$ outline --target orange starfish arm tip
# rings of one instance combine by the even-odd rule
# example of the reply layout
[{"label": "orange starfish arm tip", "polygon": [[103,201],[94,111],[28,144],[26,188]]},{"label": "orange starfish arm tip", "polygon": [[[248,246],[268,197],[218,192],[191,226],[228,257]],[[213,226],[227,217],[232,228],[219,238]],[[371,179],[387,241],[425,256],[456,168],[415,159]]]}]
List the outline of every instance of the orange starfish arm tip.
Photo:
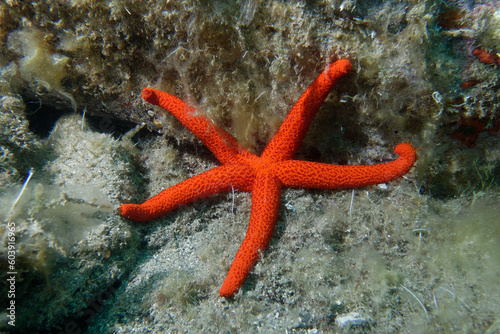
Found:
[{"label": "orange starfish arm tip", "polygon": [[410,166],[409,167],[413,166],[417,159],[416,150],[420,149],[420,147],[416,149],[411,144],[407,143],[400,143],[402,144],[398,144],[394,149],[394,152],[400,156],[401,158],[405,159]]},{"label": "orange starfish arm tip", "polygon": [[144,88],[142,92],[142,98],[146,101],[155,105],[159,105],[159,101],[157,97],[154,93],[152,89],[148,88]]},{"label": "orange starfish arm tip", "polygon": [[336,78],[337,80],[351,71],[352,67],[352,66],[351,62],[347,59],[341,59],[331,64],[326,67],[325,72],[330,78]]}]

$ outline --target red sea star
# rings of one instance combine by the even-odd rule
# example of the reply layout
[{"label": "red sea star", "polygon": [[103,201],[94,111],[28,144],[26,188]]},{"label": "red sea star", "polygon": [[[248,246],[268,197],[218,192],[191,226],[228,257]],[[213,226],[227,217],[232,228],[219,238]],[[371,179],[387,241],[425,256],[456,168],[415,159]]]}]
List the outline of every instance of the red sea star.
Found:
[{"label": "red sea star", "polygon": [[267,248],[274,230],[278,215],[282,187],[295,187],[325,189],[352,188],[384,183],[397,179],[409,171],[417,159],[414,147],[404,143],[396,146],[394,152],[400,156],[396,161],[370,166],[342,166],[303,161],[291,160],[298,149],[314,117],[330,91],[340,78],[351,70],[351,62],[343,58],[328,66],[307,89],[292,108],[277,132],[260,156],[255,155],[240,147],[235,138],[203,117],[196,115],[194,109],[188,106],[181,100],[167,93],[148,88],[144,89],[142,95],[145,100],[161,107],[172,114],[213,152],[222,165],[195,176],[167,189],[141,204],[123,204],[120,208],[121,215],[136,221],[147,221],[158,217],[178,207],[192,202],[197,199],[233,189],[252,193],[251,215],[248,230],[243,242],[235,257],[228,274],[219,292],[222,297],[232,297],[239,290],[258,258],[260,253]]}]

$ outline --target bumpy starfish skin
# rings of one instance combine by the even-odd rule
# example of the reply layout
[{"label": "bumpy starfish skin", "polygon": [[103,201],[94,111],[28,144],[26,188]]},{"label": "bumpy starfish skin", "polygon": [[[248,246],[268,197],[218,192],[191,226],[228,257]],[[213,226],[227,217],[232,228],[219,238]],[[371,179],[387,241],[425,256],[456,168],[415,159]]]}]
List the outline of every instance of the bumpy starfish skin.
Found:
[{"label": "bumpy starfish skin", "polygon": [[277,132],[265,149],[260,157],[249,152],[239,146],[235,138],[203,117],[197,116],[194,109],[188,106],[181,100],[167,93],[148,88],[143,90],[143,98],[147,101],[163,108],[175,116],[213,152],[222,165],[195,176],[167,189],[141,204],[125,204],[120,207],[120,213],[125,217],[138,221],[147,221],[158,217],[180,206],[211,195],[235,189],[252,193],[251,215],[247,232],[219,292],[222,297],[232,297],[240,289],[253,266],[257,261],[260,253],[267,248],[273,233],[278,215],[282,187],[329,189],[360,187],[393,181],[410,171],[417,158],[413,146],[404,143],[396,146],[394,150],[400,157],[392,162],[368,166],[342,166],[311,162],[291,160],[298,149],[314,117],[330,91],[340,78],[351,70],[351,64],[348,60],[342,59],[328,66],[307,89],[292,108]]}]

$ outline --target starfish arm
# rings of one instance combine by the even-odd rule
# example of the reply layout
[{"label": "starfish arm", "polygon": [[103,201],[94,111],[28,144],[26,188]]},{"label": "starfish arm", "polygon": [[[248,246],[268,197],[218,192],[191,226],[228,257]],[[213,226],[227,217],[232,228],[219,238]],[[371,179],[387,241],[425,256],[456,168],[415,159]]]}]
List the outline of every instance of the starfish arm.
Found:
[{"label": "starfish arm", "polygon": [[201,140],[204,145],[212,152],[221,163],[226,163],[234,161],[235,157],[239,151],[239,145],[235,138],[225,131],[206,119],[204,116],[196,116],[196,110],[189,106],[182,100],[170,94],[151,88],[147,88],[142,91],[142,98],[150,103],[161,107],[177,118],[181,123],[197,137]]},{"label": "starfish arm", "polygon": [[290,160],[278,163],[273,166],[273,170],[285,187],[295,187],[325,189],[353,188],[389,182],[395,180],[409,172],[417,159],[416,152],[412,145],[404,143],[396,146],[394,152],[399,155],[398,159],[387,163],[372,165],[367,165],[343,166],[311,162],[304,161]]},{"label": "starfish arm", "polygon": [[271,239],[277,219],[278,215],[282,185],[278,178],[270,173],[267,169],[258,173],[254,182],[252,193],[251,215],[248,229],[242,244],[239,249],[231,266],[227,276],[219,292],[221,297],[233,297],[235,293],[239,290],[251,270],[257,261],[260,253],[266,249]]},{"label": "starfish arm", "polygon": [[317,112],[323,103],[330,91],[340,78],[348,73],[352,67],[350,61],[346,59],[341,59],[330,65],[326,68],[306,90],[292,108],[281,125],[279,129],[267,146],[262,154],[262,158],[270,159],[273,161],[281,161],[291,159],[295,154],[302,142],[309,127]]},{"label": "starfish arm", "polygon": [[180,206],[191,203],[198,199],[207,197],[222,192],[230,191],[233,188],[237,190],[249,191],[254,177],[254,171],[249,167],[245,166],[228,164],[211,169],[186,180],[165,190],[141,204],[124,204],[120,206],[120,214],[125,217],[137,221],[147,221],[161,216]]}]

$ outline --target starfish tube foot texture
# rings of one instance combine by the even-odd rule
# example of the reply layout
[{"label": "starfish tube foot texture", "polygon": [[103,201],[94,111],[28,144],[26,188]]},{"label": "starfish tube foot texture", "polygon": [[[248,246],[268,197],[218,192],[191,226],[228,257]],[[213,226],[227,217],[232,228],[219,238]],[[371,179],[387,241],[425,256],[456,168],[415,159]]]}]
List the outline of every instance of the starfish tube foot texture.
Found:
[{"label": "starfish tube foot texture", "polygon": [[278,215],[282,187],[329,189],[344,189],[390,182],[408,173],[417,159],[416,151],[412,145],[405,143],[397,145],[393,151],[400,156],[395,160],[384,164],[343,166],[304,161],[292,160],[298,149],[313,119],[329,93],[338,80],[351,70],[350,60],[342,59],[329,65],[306,90],[292,108],[276,133],[259,157],[240,147],[235,138],[204,117],[197,114],[194,109],[178,98],[162,91],[149,88],[144,89],[142,95],[145,100],[164,109],[173,115],[200,140],[216,157],[222,165],[202,173],[169,188],[141,204],[123,204],[120,208],[121,216],[138,221],[147,221],[161,216],[180,206],[191,203],[198,199],[234,189],[252,193],[252,199],[250,220],[247,232],[219,292],[222,297],[232,297],[241,287],[262,252],[266,249],[271,239]]}]

